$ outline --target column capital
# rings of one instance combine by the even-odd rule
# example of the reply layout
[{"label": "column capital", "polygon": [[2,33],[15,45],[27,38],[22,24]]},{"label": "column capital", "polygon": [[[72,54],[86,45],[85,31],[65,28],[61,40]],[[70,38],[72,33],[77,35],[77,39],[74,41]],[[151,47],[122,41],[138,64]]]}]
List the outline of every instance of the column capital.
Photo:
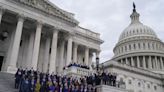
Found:
[{"label": "column capital", "polygon": [[24,14],[19,14],[17,15],[18,21],[22,21],[22,23],[25,19],[26,18]]},{"label": "column capital", "polygon": [[73,39],[73,38],[75,35],[71,33],[68,33],[67,35],[67,39]]},{"label": "column capital", "polygon": [[68,35],[67,38],[68,40],[72,40],[73,38],[73,36],[72,35]]},{"label": "column capital", "polygon": [[37,20],[36,22],[37,26],[38,26],[42,27],[43,23],[41,20]]},{"label": "column capital", "polygon": [[90,47],[89,46],[85,46],[85,49],[90,49]]},{"label": "column capital", "polygon": [[53,31],[53,33],[59,33],[59,30],[54,28]]},{"label": "column capital", "polygon": [[74,42],[74,46],[76,49],[79,45],[79,44]]},{"label": "column capital", "polygon": [[5,10],[5,8],[1,6],[0,7],[0,14],[3,14]]}]

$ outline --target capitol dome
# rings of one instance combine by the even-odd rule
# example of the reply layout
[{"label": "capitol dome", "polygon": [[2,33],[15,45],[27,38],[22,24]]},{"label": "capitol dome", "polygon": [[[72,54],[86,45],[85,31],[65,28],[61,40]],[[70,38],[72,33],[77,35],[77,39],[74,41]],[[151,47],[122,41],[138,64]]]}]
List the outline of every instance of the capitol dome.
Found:
[{"label": "capitol dome", "polygon": [[133,23],[133,20],[132,22],[122,33],[119,38],[119,41],[133,37],[138,36],[148,36],[157,38],[157,36],[153,30],[149,27],[145,25],[143,25],[143,24],[139,22]]},{"label": "capitol dome", "polygon": [[116,45],[113,50],[114,54],[113,60],[115,60],[121,63],[122,63],[137,67],[141,67],[145,69],[158,69],[164,65],[163,61],[164,63],[164,43],[159,39],[154,31],[149,27],[143,24],[139,21],[139,17],[140,15],[136,10],[135,5],[133,5],[133,11],[131,15],[130,14],[131,22],[127,28],[122,32]]},{"label": "capitol dome", "polygon": [[136,11],[136,9],[133,9],[133,12],[130,17],[131,19],[131,24],[126,28],[125,29],[120,36],[119,41],[132,37],[137,36],[144,36],[157,37],[155,33],[151,28],[147,26],[142,24],[139,20],[139,16],[140,16]]}]

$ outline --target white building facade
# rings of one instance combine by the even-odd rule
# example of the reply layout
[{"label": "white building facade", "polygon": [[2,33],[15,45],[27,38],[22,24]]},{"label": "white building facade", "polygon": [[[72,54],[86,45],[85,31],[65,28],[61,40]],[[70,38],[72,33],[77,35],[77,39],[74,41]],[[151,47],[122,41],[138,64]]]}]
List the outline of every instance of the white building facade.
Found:
[{"label": "white building facade", "polygon": [[94,53],[96,53],[99,57],[100,49],[100,45],[104,42],[100,38],[100,34],[78,26],[79,22],[74,19],[74,14],[70,13],[59,8],[47,0],[0,0],[0,32],[1,36],[0,43],[0,70],[3,71],[13,73],[20,67],[25,68],[37,70],[44,72],[55,73],[61,73],[63,70],[63,68],[73,62],[86,65],[91,66]]},{"label": "white building facade", "polygon": [[119,40],[115,47],[113,51],[114,53],[114,57],[110,60],[104,63],[103,64],[105,71],[117,73],[117,81],[122,81],[124,82],[126,86],[126,90],[130,92],[164,92],[164,43],[159,39],[155,33],[151,28],[147,26],[142,24],[139,20],[139,16],[141,16],[137,12],[134,5],[133,13],[131,14],[130,19],[131,17],[131,22],[129,26],[121,33]]}]

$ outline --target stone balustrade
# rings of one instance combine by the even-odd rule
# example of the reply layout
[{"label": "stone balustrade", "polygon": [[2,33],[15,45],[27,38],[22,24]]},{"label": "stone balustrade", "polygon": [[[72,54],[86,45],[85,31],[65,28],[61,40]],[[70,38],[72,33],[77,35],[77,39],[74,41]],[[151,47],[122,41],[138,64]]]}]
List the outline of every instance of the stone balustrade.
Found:
[{"label": "stone balustrade", "polygon": [[72,66],[70,67],[69,68],[64,70],[64,74],[70,76],[74,76],[79,77],[84,76],[88,76],[93,72],[87,69],[82,68],[73,66]]},{"label": "stone balustrade", "polygon": [[81,33],[89,36],[90,37],[96,38],[99,39],[100,38],[100,34],[98,33],[93,32],[87,29],[85,29],[81,27],[77,27],[78,34],[79,33]]}]

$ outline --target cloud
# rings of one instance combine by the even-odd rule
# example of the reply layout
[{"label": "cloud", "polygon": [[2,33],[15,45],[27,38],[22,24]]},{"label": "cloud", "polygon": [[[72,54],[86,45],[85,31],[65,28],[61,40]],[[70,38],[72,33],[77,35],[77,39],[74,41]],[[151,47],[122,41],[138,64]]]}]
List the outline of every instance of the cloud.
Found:
[{"label": "cloud", "polygon": [[102,62],[106,61],[113,57],[113,49],[118,40],[119,36],[125,28],[129,25],[130,21],[130,17],[129,17],[132,11],[132,2],[135,1],[137,10],[140,14],[140,20],[141,20],[143,24],[150,26],[156,32],[160,39],[164,41],[164,15],[163,11],[164,9],[164,0],[49,0],[59,7],[75,14],[75,18],[80,22],[80,26],[90,29],[93,31],[98,32],[101,34],[101,40],[102,38],[105,42],[106,43],[102,44],[101,61]]}]

